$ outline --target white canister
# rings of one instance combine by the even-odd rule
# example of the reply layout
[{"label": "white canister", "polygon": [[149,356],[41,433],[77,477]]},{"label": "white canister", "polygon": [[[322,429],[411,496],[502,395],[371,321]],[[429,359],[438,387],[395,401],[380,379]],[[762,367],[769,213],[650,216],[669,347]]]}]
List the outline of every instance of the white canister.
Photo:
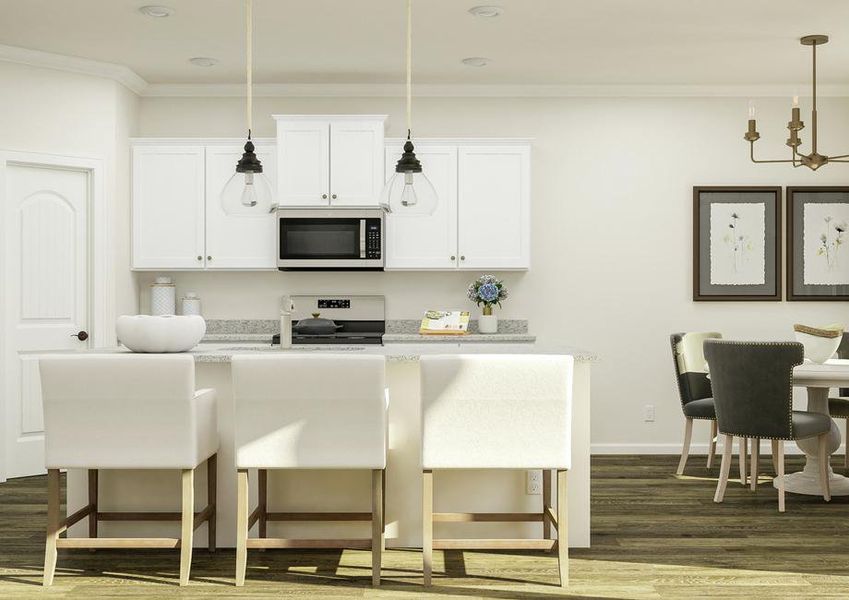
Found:
[{"label": "white canister", "polygon": [[150,294],[150,299],[151,315],[155,316],[170,315],[176,315],[176,287],[170,277],[157,277],[155,281],[151,286]]},{"label": "white canister", "polygon": [[195,292],[187,292],[181,301],[182,305],[182,314],[187,316],[190,315],[195,315],[202,316],[201,305],[201,301]]},{"label": "white canister", "polygon": [[280,348],[291,348],[292,344],[292,315],[289,311],[285,310],[281,310],[280,319]]}]

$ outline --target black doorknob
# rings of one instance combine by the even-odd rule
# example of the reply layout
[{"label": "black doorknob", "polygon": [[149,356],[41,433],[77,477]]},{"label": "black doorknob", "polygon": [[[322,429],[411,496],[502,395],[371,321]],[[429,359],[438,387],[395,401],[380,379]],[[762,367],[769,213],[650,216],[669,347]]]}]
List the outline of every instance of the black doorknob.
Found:
[{"label": "black doorknob", "polygon": [[80,331],[76,334],[71,334],[71,337],[77,337],[80,341],[84,341],[88,339],[89,335],[86,331]]}]

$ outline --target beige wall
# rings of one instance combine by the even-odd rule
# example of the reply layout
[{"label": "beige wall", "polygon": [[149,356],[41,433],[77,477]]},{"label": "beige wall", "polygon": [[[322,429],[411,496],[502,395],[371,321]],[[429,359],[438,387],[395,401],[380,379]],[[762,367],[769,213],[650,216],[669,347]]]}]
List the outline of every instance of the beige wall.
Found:
[{"label": "beige wall", "polygon": [[[712,329],[734,338],[786,339],[792,336],[791,323],[849,322],[847,303],[692,303],[691,298],[691,186],[723,184],[820,185],[849,183],[849,167],[831,164],[816,174],[783,166],[750,165],[743,136],[747,105],[745,98],[491,99],[423,98],[415,101],[415,131],[418,136],[533,137],[533,268],[527,273],[503,273],[512,294],[500,315],[531,320],[531,330],[544,342],[563,342],[595,350],[602,356],[594,372],[592,433],[595,450],[677,451],[681,437],[681,416],[673,381],[668,336],[672,331]],[[199,273],[175,274],[180,291],[199,291],[208,317],[275,317],[280,294],[316,292],[385,293],[390,318],[416,318],[428,307],[469,307],[463,292],[473,273],[340,273]],[[143,98],[138,131],[141,136],[238,136],[243,132],[243,105],[240,99]],[[255,135],[274,136],[272,113],[389,113],[388,136],[400,136],[404,130],[401,99],[371,98],[332,99],[260,98],[255,100]],[[764,154],[783,155],[790,100],[766,99],[758,102]],[[849,101],[825,99],[820,110],[822,150],[849,151]],[[657,421],[643,423],[645,404],[657,405]],[[148,284],[152,275],[144,274],[138,281]],[[697,442],[707,436],[697,431]]]}]

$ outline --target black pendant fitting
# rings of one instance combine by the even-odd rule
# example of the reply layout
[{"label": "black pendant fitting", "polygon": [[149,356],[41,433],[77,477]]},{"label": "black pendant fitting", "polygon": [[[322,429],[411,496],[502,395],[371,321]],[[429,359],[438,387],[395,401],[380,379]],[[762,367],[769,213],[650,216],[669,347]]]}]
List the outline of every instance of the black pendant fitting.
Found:
[{"label": "black pendant fitting", "polygon": [[414,146],[410,138],[409,131],[408,133],[408,137],[404,146],[404,152],[396,165],[395,172],[398,173],[422,173],[422,166],[420,162],[417,158],[414,152]]},{"label": "black pendant fitting", "polygon": [[237,163],[236,168],[236,173],[243,173],[247,172],[256,173],[263,173],[263,168],[261,162],[254,152],[255,148],[250,138],[250,132],[249,132],[247,141],[244,147],[244,152],[241,158]]}]

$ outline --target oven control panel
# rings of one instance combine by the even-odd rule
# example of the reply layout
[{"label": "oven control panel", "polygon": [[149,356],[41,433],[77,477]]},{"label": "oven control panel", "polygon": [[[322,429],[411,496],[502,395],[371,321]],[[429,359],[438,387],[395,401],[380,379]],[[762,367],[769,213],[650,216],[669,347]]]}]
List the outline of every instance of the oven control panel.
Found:
[{"label": "oven control panel", "polygon": [[319,298],[317,302],[317,309],[351,309],[351,299],[337,299]]}]

